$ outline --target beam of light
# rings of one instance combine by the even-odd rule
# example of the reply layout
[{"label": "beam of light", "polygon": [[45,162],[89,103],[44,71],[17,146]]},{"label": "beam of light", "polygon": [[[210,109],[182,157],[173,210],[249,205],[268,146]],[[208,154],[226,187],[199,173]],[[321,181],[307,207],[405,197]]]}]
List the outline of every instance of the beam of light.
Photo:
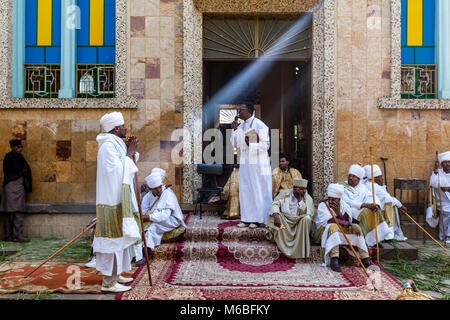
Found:
[{"label": "beam of light", "polygon": [[[266,53],[251,63],[232,79],[222,88],[204,105],[203,110],[206,114],[213,112],[214,113],[216,106],[220,104],[232,104],[238,102],[242,102],[242,100],[248,98],[244,96],[244,94],[253,91],[264,78],[271,69],[273,64],[277,62],[276,58],[280,55],[282,44],[293,38],[306,27],[311,24],[313,15],[322,5],[322,0],[313,9],[311,12],[307,12],[296,21],[269,49]],[[210,127],[212,123],[207,123],[206,128]],[[265,55],[271,58],[269,59],[264,59]],[[206,119],[211,119],[212,117],[207,116]]]}]

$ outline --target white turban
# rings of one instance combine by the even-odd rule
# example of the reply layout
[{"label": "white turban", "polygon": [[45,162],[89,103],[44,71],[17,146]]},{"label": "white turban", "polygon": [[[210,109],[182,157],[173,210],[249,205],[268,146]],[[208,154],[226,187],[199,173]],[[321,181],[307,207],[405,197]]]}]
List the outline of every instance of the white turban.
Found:
[{"label": "white turban", "polygon": [[442,153],[438,155],[439,164],[440,163],[442,163],[444,161],[450,161],[450,151],[448,151],[443,153]]},{"label": "white turban", "polygon": [[148,186],[152,189],[158,187],[162,185],[162,178],[160,174],[156,172],[152,172],[150,175],[145,178],[145,180]]},{"label": "white turban", "polygon": [[155,168],[153,169],[152,169],[151,173],[159,173],[161,177],[162,181],[161,181],[163,185],[166,173],[166,171],[160,168]]},{"label": "white turban", "polygon": [[364,166],[363,168],[365,172],[365,177],[369,177],[371,169],[371,166],[369,165]]},{"label": "white turban", "polygon": [[344,188],[342,185],[336,184],[330,184],[327,189],[327,193],[328,197],[339,198],[341,198],[344,192]]},{"label": "white turban", "polygon": [[354,164],[350,166],[348,174],[352,174],[356,176],[360,179],[364,178],[365,172],[365,170],[360,166],[356,164]]},{"label": "white turban", "polygon": [[[373,165],[373,169],[374,177],[376,177],[382,175],[382,172],[379,166],[375,164]],[[370,179],[372,178],[371,171],[371,169],[369,165],[369,170],[367,174],[367,178]]]},{"label": "white turban", "polygon": [[108,113],[102,116],[101,120],[100,118],[100,123],[103,128],[104,132],[108,132],[115,128],[114,127],[123,125],[124,124],[124,120],[123,116],[121,112],[115,112],[117,111],[109,113]]}]

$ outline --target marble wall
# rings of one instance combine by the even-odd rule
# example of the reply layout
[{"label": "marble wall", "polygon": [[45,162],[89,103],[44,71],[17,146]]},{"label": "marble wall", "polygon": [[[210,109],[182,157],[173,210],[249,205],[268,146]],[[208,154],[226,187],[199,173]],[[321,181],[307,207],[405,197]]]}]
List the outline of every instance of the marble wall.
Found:
[{"label": "marble wall", "polygon": [[364,165],[369,163],[369,147],[372,146],[374,154],[374,162],[383,169],[383,164],[379,157],[389,158],[386,163],[389,191],[393,192],[393,178],[413,178],[428,179],[433,168],[436,151],[442,152],[450,149],[450,112],[447,101],[447,107],[442,108],[442,102],[435,110],[419,109],[387,109],[379,108],[379,97],[391,96],[391,61],[398,62],[398,48],[391,49],[391,25],[398,31],[398,26],[391,22],[391,12],[398,13],[400,0],[337,0],[336,11],[337,39],[337,99],[335,153],[335,178],[342,181],[347,175],[348,167],[353,163],[360,163]]}]

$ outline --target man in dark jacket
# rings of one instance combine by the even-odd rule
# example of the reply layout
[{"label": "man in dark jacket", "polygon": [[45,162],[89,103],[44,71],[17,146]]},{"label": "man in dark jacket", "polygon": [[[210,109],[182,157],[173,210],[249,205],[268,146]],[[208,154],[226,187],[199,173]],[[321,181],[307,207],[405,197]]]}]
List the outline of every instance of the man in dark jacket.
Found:
[{"label": "man in dark jacket", "polygon": [[23,222],[24,218],[26,193],[31,191],[32,180],[30,167],[21,153],[23,149],[23,147],[20,140],[12,140],[9,142],[12,151],[6,154],[3,163],[4,178],[3,189],[0,206],[0,212],[3,212],[7,214],[7,218],[5,222],[5,241],[25,242],[30,241],[23,236]]}]

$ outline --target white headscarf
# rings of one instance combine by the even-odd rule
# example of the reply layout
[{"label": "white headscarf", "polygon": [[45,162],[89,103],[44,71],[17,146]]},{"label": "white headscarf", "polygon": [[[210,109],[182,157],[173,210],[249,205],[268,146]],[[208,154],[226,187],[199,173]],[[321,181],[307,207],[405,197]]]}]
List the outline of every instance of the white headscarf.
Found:
[{"label": "white headscarf", "polygon": [[152,169],[151,173],[159,173],[162,179],[161,184],[165,183],[164,182],[165,177],[166,173],[166,171],[160,168],[156,168]]},{"label": "white headscarf", "polygon": [[160,174],[156,172],[152,172],[150,175],[145,178],[145,180],[148,186],[152,189],[158,187],[162,185],[162,178]]},{"label": "white headscarf", "polygon": [[102,116],[100,120],[100,123],[103,128],[104,132],[108,132],[115,128],[114,127],[123,125],[124,124],[124,120],[123,116],[121,112],[115,112],[108,113]]},{"label": "white headscarf", "polygon": [[344,188],[342,185],[336,184],[332,183],[334,184],[330,184],[327,189],[327,193],[328,197],[339,198],[341,198],[344,192]]},{"label": "white headscarf", "polygon": [[[375,164],[373,166],[373,171],[374,177],[376,177],[382,175],[382,172],[379,166]],[[367,174],[367,178],[370,179],[372,178],[371,171],[371,169],[369,165],[369,170]]]},{"label": "white headscarf", "polygon": [[365,174],[366,179],[370,174],[371,168],[371,167],[370,165],[367,165],[363,167]]},{"label": "white headscarf", "polygon": [[365,174],[365,170],[360,166],[356,164],[354,164],[350,166],[348,174],[352,174],[356,176],[360,179],[363,179]]},{"label": "white headscarf", "polygon": [[439,164],[440,163],[442,163],[444,161],[450,161],[450,151],[448,151],[443,153],[442,153],[438,155]]}]

